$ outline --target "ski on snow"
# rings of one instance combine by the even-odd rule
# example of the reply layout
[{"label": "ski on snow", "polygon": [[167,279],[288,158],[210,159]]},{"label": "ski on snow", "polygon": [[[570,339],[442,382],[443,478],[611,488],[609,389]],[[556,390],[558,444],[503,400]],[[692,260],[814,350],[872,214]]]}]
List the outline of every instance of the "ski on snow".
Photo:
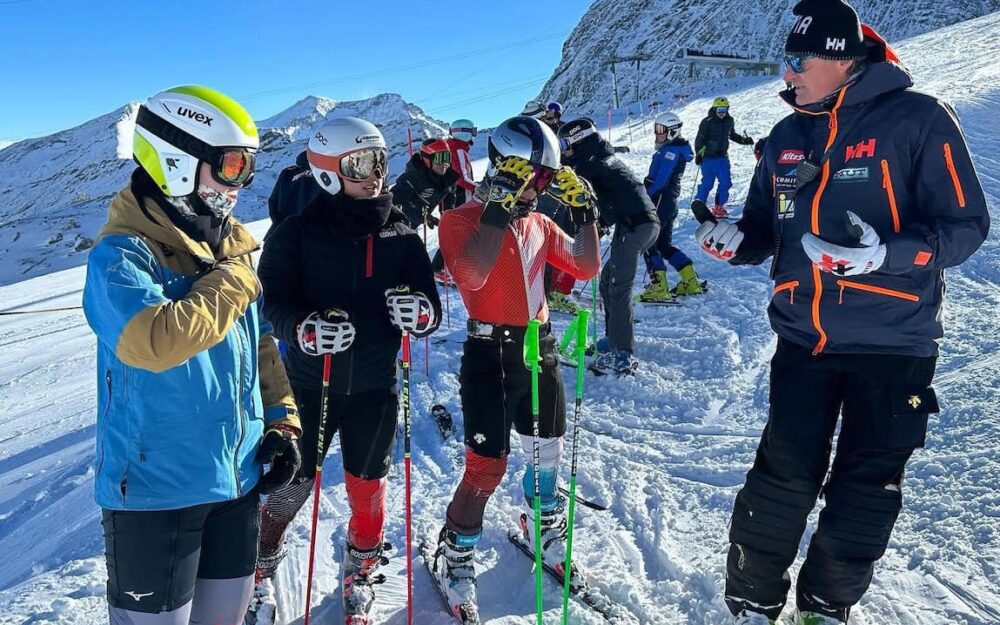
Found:
[{"label": "ski on snow", "polygon": [[[579,577],[583,583],[577,587],[570,585],[570,593],[582,603],[604,617],[608,622],[618,624],[634,623],[636,621],[629,611],[623,606],[613,601],[598,589],[586,583],[586,574],[577,567]],[[512,528],[508,533],[509,541],[534,564],[536,555],[523,537],[520,529]],[[548,564],[543,563],[543,568],[563,589],[564,577],[556,569]]]}]

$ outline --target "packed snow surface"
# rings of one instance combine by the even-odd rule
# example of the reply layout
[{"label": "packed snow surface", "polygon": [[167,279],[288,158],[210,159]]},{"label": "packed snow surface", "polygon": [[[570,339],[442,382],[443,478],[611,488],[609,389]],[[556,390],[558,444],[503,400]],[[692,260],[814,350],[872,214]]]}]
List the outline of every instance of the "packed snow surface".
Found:
[{"label": "packed snow surface", "polygon": [[[611,506],[606,513],[579,508],[574,553],[598,586],[644,624],[718,624],[727,614],[722,598],[727,526],[731,505],[749,467],[767,415],[768,362],[775,340],[764,313],[771,291],[766,267],[734,268],[709,260],[692,245],[693,220],[683,211],[674,239],[695,258],[699,273],[710,282],[709,292],[678,307],[638,308],[637,352],[643,364],[633,378],[588,377],[580,425],[580,493]],[[851,618],[860,625],[983,625],[1000,623],[1000,511],[997,407],[1000,403],[1000,248],[995,230],[981,250],[960,268],[949,271],[946,334],[935,384],[943,411],[932,418],[926,449],[916,452],[905,480],[905,508],[871,588]],[[105,622],[103,540],[92,491],[96,384],[93,338],[79,309],[0,317],[0,588],[0,624],[96,624]],[[957,105],[996,221],[1000,199],[1000,140],[994,120],[1000,105],[1000,67],[994,56],[999,13],[912,38],[898,48],[921,88]],[[462,447],[458,439],[442,443],[428,413],[432,403],[444,403],[461,424],[457,374],[465,314],[456,292],[446,296],[448,316],[429,352],[429,376],[425,374],[425,342],[415,346],[412,398],[415,555],[421,538],[435,537],[460,474]],[[483,622],[493,625],[533,623],[534,587],[531,565],[505,538],[523,507],[520,478],[526,458],[518,451],[511,458],[509,474],[490,503],[478,561]],[[340,622],[339,557],[332,545],[343,545],[348,509],[336,444],[327,459],[319,525],[314,623]],[[79,306],[85,271],[79,267],[0,287],[0,312]],[[775,97],[780,82],[760,79],[713,84],[713,91],[729,92],[739,129],[762,135],[787,110]],[[301,622],[309,532],[308,503],[288,533],[291,554],[280,569],[277,584],[285,622]],[[379,588],[374,623],[405,624],[405,563],[398,548],[388,570],[389,582]],[[450,623],[418,558],[415,564],[415,624],[431,625]],[[402,463],[391,473],[387,537],[399,548],[404,544]],[[649,124],[634,123],[628,164],[643,176],[653,149]],[[706,91],[678,110],[690,137],[714,94]],[[735,197],[744,192],[754,164],[750,151],[734,146]],[[558,623],[561,603],[556,585],[546,579],[546,623]],[[603,619],[572,601],[570,623],[597,624]],[[614,143],[629,143],[628,127],[614,128]],[[572,397],[574,371],[564,368],[568,396]],[[694,174],[685,179],[682,202],[688,202]],[[272,125],[295,124],[294,114]],[[560,333],[569,319],[555,316]],[[267,222],[252,225],[263,236]],[[814,514],[802,545],[815,526]]]}]

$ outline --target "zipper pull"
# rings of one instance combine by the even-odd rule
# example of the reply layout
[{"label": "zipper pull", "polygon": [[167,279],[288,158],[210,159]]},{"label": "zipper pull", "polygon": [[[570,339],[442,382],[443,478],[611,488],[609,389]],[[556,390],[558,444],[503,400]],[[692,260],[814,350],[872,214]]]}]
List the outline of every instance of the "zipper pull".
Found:
[{"label": "zipper pull", "polygon": [[838,304],[842,304],[843,302],[843,295],[845,286],[842,282],[840,285],[839,297]]}]

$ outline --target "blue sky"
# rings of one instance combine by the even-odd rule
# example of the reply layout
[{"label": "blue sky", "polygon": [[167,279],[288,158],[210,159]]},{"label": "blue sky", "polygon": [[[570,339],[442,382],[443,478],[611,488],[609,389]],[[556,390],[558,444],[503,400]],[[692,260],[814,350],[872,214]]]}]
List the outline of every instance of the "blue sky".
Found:
[{"label": "blue sky", "polygon": [[0,0],[0,55],[4,86],[0,101],[0,142],[44,135],[73,126],[176,84],[195,83],[216,88],[238,99],[258,120],[279,112],[305,95],[321,95],[340,100],[359,99],[394,91],[443,121],[467,116],[483,127],[497,124],[535,96],[559,62],[562,44],[589,5],[591,0],[417,1],[400,0],[191,2],[187,0],[159,1]]}]

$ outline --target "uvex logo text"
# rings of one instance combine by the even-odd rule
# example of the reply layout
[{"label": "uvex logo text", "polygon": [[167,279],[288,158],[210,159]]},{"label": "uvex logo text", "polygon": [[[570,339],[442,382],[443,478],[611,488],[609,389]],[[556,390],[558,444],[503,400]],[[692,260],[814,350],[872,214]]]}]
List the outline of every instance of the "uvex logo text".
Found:
[{"label": "uvex logo text", "polygon": [[847,146],[846,151],[846,162],[855,158],[875,157],[876,139],[873,138],[866,141],[863,141],[853,146]]},{"label": "uvex logo text", "polygon": [[797,150],[784,150],[780,155],[778,159],[778,164],[796,164],[804,160],[804,152]]},{"label": "uvex logo text", "polygon": [[211,126],[213,118],[208,116],[203,113],[182,106],[178,106],[176,113],[180,116],[189,118],[206,125]]}]

